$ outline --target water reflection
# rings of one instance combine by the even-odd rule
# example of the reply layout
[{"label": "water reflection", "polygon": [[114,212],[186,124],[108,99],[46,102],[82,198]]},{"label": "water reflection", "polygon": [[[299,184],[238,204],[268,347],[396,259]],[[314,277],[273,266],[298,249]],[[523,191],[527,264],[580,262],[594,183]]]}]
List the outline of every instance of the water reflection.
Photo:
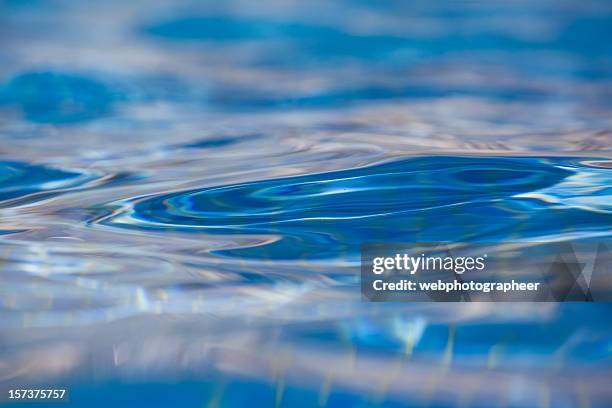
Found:
[{"label": "water reflection", "polygon": [[210,3],[155,1],[77,3],[60,1],[7,1],[0,3],[0,251],[0,383],[11,386],[47,384],[70,386],[72,405],[273,406],[607,406],[610,399],[610,306],[606,304],[372,304],[361,301],[357,266],[360,241],[441,240],[534,242],[575,240],[588,243],[610,239],[612,57],[609,43],[612,9],[606,1],[485,3],[459,2],[279,1]]}]

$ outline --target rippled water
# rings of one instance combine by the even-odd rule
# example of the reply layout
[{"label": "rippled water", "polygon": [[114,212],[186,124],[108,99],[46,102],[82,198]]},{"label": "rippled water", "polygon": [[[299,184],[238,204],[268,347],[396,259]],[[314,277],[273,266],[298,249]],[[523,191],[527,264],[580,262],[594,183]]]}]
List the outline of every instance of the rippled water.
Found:
[{"label": "rippled water", "polygon": [[[250,244],[210,251],[216,255],[261,259],[350,260],[359,259],[359,245],[363,242],[464,242],[478,240],[505,242],[518,238],[544,241],[556,235],[572,233],[584,238],[609,234],[610,186],[609,170],[589,168],[576,159],[448,156],[424,156],[354,169],[191,190],[149,196],[122,203],[110,216],[97,221],[103,224],[154,230],[168,230],[214,234],[256,235],[263,238]],[[569,199],[559,196],[565,185],[574,192]],[[593,184],[585,201],[583,192],[589,184]],[[580,188],[571,185],[590,176],[593,180],[580,182]],[[547,201],[564,202],[552,206]],[[569,218],[574,220],[571,225],[564,225]]]},{"label": "rippled water", "polygon": [[404,303],[378,304],[363,302],[359,291],[359,245],[363,242],[429,241],[518,243],[524,247],[546,242],[609,243],[612,229],[612,108],[612,6],[608,1],[479,3],[450,2],[284,1],[205,3],[167,1],[49,2],[10,0],[0,5],[0,389],[30,385],[69,386],[72,404],[84,406],[409,406],[606,407],[610,400],[612,333],[609,303],[467,304]]}]

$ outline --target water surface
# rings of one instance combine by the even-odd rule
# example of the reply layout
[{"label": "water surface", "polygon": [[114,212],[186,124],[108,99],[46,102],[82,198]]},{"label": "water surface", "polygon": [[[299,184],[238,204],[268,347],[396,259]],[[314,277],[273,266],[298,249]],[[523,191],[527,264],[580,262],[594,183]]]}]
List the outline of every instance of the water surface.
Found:
[{"label": "water surface", "polygon": [[457,2],[280,1],[212,3],[160,1],[86,3],[14,1],[0,2],[0,275],[0,388],[45,385],[70,388],[73,406],[407,406],[606,407],[611,399],[611,309],[608,303],[443,304],[427,303],[375,304],[362,301],[359,289],[359,245],[363,242],[427,241],[517,243],[502,250],[521,257],[521,249],[547,242],[609,243],[612,229],[611,200],[612,6],[607,1]]}]

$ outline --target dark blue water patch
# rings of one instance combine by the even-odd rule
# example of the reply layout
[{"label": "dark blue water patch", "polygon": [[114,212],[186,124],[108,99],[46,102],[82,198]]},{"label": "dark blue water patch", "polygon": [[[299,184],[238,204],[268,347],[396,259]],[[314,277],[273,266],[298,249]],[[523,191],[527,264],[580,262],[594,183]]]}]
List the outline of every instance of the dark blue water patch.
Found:
[{"label": "dark blue water patch", "polygon": [[264,135],[257,133],[240,135],[224,136],[220,136],[203,139],[185,144],[177,146],[183,148],[204,149],[211,149],[233,145],[241,142],[246,141],[257,139],[262,137]]},{"label": "dark blue water patch", "polygon": [[352,33],[338,27],[261,18],[253,19],[230,16],[198,16],[178,18],[160,22],[144,27],[143,32],[155,38],[179,42],[203,42],[219,44],[226,44],[248,42],[267,42],[282,43],[290,47],[282,53],[274,52],[260,53],[258,64],[293,67],[307,67],[315,64],[344,59],[360,60],[375,63],[382,58],[388,63],[392,60],[400,61],[405,60],[414,62],[416,58],[428,58],[456,52],[486,50],[521,50],[533,48],[533,44],[508,36],[495,33],[476,33],[458,32],[440,37],[415,37],[387,34],[362,34]]},{"label": "dark blue water patch", "polygon": [[66,71],[49,70],[49,71],[32,72],[26,71],[19,73],[0,87],[0,105],[21,111],[25,119],[36,123],[66,125],[75,125],[121,113],[117,107],[117,103],[152,103],[158,101],[177,103],[208,103],[205,90],[191,87],[179,77],[163,74],[122,76],[106,72],[98,72],[94,74],[88,74]]},{"label": "dark blue water patch", "polygon": [[41,1],[35,0],[2,0],[1,5],[5,7],[25,8],[35,6]]},{"label": "dark blue water patch", "polygon": [[209,96],[211,102],[218,107],[228,109],[294,109],[309,108],[316,109],[337,107],[371,101],[441,99],[452,97],[467,97],[506,101],[541,102],[550,101],[561,102],[568,99],[568,94],[526,87],[515,87],[510,89],[494,86],[456,86],[427,85],[412,83],[405,83],[397,86],[364,86],[349,88],[330,89],[325,91],[308,95],[301,94],[280,96],[264,93],[251,89],[231,88],[230,92],[226,89],[214,89]]},{"label": "dark blue water patch", "polygon": [[224,16],[202,16],[200,17],[187,17],[158,23],[145,28],[145,32],[156,37],[180,41],[205,41],[221,43],[248,41],[275,40],[288,41],[298,43],[302,50],[313,55],[323,56],[358,56],[362,58],[371,58],[396,49],[404,44],[407,40],[391,35],[356,35],[343,31],[338,28],[306,24],[295,22],[277,21],[266,19],[243,19],[238,17]]},{"label": "dark blue water patch", "polygon": [[[457,29],[423,36],[379,33],[363,34],[353,33],[336,26],[328,26],[293,21],[218,15],[181,17],[158,22],[142,28],[145,33],[155,38],[179,42],[204,42],[222,44],[256,41],[283,42],[295,48],[282,54],[261,55],[263,61],[267,59],[274,64],[306,64],[344,57],[373,61],[382,57],[410,61],[420,58],[427,58],[469,52],[473,58],[479,52],[556,51],[580,57],[610,56],[611,46],[604,38],[609,38],[612,16],[608,14],[579,16],[571,15],[556,16],[559,28],[557,34],[539,38],[532,38],[505,30],[499,30],[480,23],[490,11],[476,8],[459,13],[438,13],[431,16],[434,21]],[[529,9],[521,11],[519,18],[528,19],[526,24],[536,24],[540,18],[543,23],[549,23],[550,13]],[[508,65],[520,65],[521,61],[505,58]],[[496,17],[508,19],[508,15],[499,15]],[[417,8],[414,12],[423,12]]]},{"label": "dark blue water patch", "polygon": [[9,205],[17,202],[21,203],[54,194],[62,189],[74,187],[81,185],[96,178],[96,176],[86,173],[69,170],[65,170],[44,166],[12,161],[0,161],[0,206]]},{"label": "dark blue water patch", "polygon": [[610,57],[612,52],[612,41],[601,40],[612,38],[612,14],[609,12],[598,15],[583,16],[572,20],[554,41],[554,43],[558,48],[563,49],[570,50],[574,52],[593,57],[598,56],[605,56]]},{"label": "dark blue water patch", "polygon": [[333,122],[316,124],[312,126],[313,129],[318,130],[323,130],[335,132],[370,132],[377,129],[371,125],[364,123],[352,122],[348,121],[346,122]]},{"label": "dark blue water patch", "polygon": [[433,156],[409,158],[373,166],[326,173],[275,179],[162,194],[137,201],[127,209],[101,221],[107,224],[139,229],[165,230],[217,234],[266,235],[276,237],[267,244],[215,251],[217,255],[262,259],[309,259],[356,258],[362,242],[394,242],[485,241],[498,242],[511,239],[562,236],[566,234],[605,233],[612,224],[610,214],[571,206],[559,208],[537,200],[516,196],[556,185],[577,171],[573,161],[554,158],[486,157]]},{"label": "dark blue water patch", "polygon": [[0,89],[0,104],[17,106],[23,113],[26,119],[34,122],[60,124],[78,123],[102,117],[110,113],[113,105],[118,97],[117,93],[101,82],[95,79],[75,74],[56,72],[28,72],[17,75]]},{"label": "dark blue water patch", "polygon": [[145,32],[158,37],[179,40],[195,40],[228,41],[268,38],[272,37],[281,30],[283,24],[240,20],[220,16],[218,17],[187,17],[158,23],[145,28]]}]

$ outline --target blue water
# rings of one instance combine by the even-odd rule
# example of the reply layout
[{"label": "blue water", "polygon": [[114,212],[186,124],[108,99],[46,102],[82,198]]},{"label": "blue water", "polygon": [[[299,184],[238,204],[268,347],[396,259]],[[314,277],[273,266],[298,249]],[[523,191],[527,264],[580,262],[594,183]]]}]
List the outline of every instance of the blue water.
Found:
[{"label": "blue water", "polygon": [[77,187],[96,178],[95,176],[84,172],[65,170],[20,162],[0,161],[0,205],[9,205],[20,200],[24,201],[31,200],[68,189]]},{"label": "blue water", "polygon": [[[377,165],[332,172],[175,192],[137,199],[133,204],[127,203],[100,222],[106,225],[128,226],[140,230],[168,230],[214,234],[247,234],[277,237],[268,242],[228,249],[214,250],[214,254],[234,256],[238,258],[281,259],[360,259],[359,247],[362,242],[459,242],[479,241],[508,242],[519,238],[523,240],[546,241],[551,236],[577,235],[582,238],[605,235],[609,232],[611,177],[608,170],[599,170],[583,165],[579,159],[553,158],[426,156],[405,159]],[[558,199],[555,186],[572,185],[570,180],[592,174],[598,174],[597,190],[588,192],[590,202],[580,207],[548,205],[525,194],[538,191]]]},{"label": "blue water", "polygon": [[525,256],[528,248],[550,242],[609,243],[612,233],[612,4],[608,1],[456,2],[282,1],[205,3],[186,1],[82,2],[0,1],[0,390],[38,386],[68,388],[73,406],[240,407],[244,406],[531,407],[607,407],[612,399],[612,332],[610,303],[487,303],[459,304],[413,303],[374,304],[362,301],[359,286],[360,243],[425,241],[515,243],[502,249],[510,258]]}]

